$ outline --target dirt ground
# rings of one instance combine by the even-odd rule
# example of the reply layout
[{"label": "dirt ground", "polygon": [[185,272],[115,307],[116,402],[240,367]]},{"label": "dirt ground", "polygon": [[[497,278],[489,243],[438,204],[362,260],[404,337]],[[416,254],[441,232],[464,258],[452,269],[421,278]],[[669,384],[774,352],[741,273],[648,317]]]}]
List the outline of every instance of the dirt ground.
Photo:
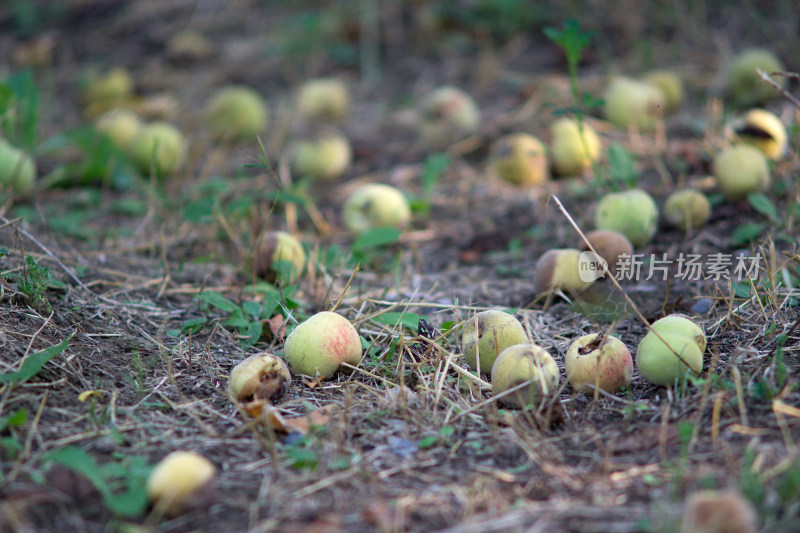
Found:
[{"label": "dirt ground", "polygon": [[[71,0],[13,1],[0,8],[0,76],[8,79],[32,65],[40,116],[31,146],[40,177],[34,193],[15,198],[3,190],[0,229],[0,531],[297,531],[485,531],[678,532],[688,496],[705,489],[735,490],[751,503],[761,532],[800,531],[800,355],[800,310],[798,109],[785,97],[766,104],[789,127],[789,152],[771,166],[772,186],[759,200],[724,201],[710,175],[714,154],[730,140],[730,124],[742,111],[729,105],[722,73],[734,54],[748,46],[767,46],[783,59],[787,71],[798,72],[800,10],[791,2],[645,2],[529,3],[521,1],[295,2],[272,0]],[[754,280],[680,280],[673,262],[668,283],[659,279],[622,281],[622,291],[602,280],[583,293],[538,295],[532,285],[535,261],[549,249],[577,247],[581,240],[552,196],[588,232],[598,198],[610,188],[596,173],[614,172],[608,154],[583,176],[517,189],[486,172],[492,144],[502,134],[523,130],[549,142],[549,123],[573,103],[564,51],[543,32],[573,18],[591,38],[576,72],[579,91],[600,98],[610,75],[668,68],[680,72],[686,84],[686,102],[653,132],[625,131],[606,122],[596,106],[586,110],[606,149],[616,143],[635,160],[636,183],[661,204],[676,187],[697,186],[713,201],[709,223],[684,232],[662,222],[652,242],[636,250],[648,257],[745,253],[763,258]],[[572,340],[586,333],[610,330],[634,352],[650,322],[672,312],[684,313],[704,327],[709,342],[702,374],[675,388],[655,387],[635,371],[629,389],[617,394],[578,394],[564,379],[564,356]],[[137,110],[176,123],[191,144],[186,168],[163,181],[103,166],[99,180],[87,162],[101,150],[77,133],[91,123],[78,89],[88,69],[128,68],[135,81]],[[230,368],[250,354],[266,351],[282,356],[285,328],[333,306],[357,327],[365,350],[359,369],[322,382],[295,375],[269,423],[259,423],[232,402],[227,390]],[[462,354],[460,325],[483,309],[506,309],[521,321],[532,340],[554,356],[562,373],[558,398],[541,410],[508,410],[494,400],[488,378],[472,374]],[[339,128],[353,143],[353,165],[332,184],[292,180],[287,157],[293,141],[316,128],[293,114],[295,92],[304,79],[340,76],[352,91],[352,107]],[[373,181],[393,184],[415,201],[412,226],[386,246],[358,245],[343,227],[341,204],[357,185]],[[152,466],[176,449],[199,452],[217,467],[213,498],[173,518],[145,503],[144,482]],[[438,150],[418,140],[416,101],[445,83],[462,88],[476,98],[483,118],[478,132]],[[205,122],[205,104],[216,87],[234,83],[256,87],[270,108],[269,125],[260,137],[233,144],[214,141]],[[310,264],[299,283],[277,287],[252,279],[247,258],[263,229],[286,229],[302,239]],[[170,37],[189,28],[205,36],[211,47],[197,58],[169,52]],[[417,329],[421,317],[437,330],[434,334]],[[796,79],[787,92],[800,96]]]}]

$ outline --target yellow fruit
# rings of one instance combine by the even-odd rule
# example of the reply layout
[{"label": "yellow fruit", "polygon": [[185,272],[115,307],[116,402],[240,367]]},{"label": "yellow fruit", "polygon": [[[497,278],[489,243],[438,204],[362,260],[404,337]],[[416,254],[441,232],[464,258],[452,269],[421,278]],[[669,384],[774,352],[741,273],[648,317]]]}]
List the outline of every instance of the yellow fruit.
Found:
[{"label": "yellow fruit", "polygon": [[561,118],[551,123],[551,132],[552,140],[550,152],[554,174],[562,176],[572,176],[579,175],[590,168],[599,159],[602,147],[599,137],[594,129],[586,122],[579,124],[577,120],[570,118]]},{"label": "yellow fruit", "polygon": [[778,160],[785,154],[788,142],[788,135],[785,127],[779,118],[771,112],[761,109],[753,109],[748,111],[736,129],[738,140],[756,147],[769,159]]},{"label": "yellow fruit", "polygon": [[490,165],[495,174],[503,180],[515,185],[528,186],[539,184],[548,179],[548,166],[546,150],[543,144],[533,136],[523,133],[515,133],[503,137],[496,142],[492,149]]},{"label": "yellow fruit", "polygon": [[147,491],[149,499],[154,503],[157,509],[163,510],[167,515],[174,516],[195,508],[199,508],[209,504],[214,497],[213,482],[216,472],[214,465],[204,457],[194,452],[184,451],[176,451],[164,457],[152,471],[147,479]]},{"label": "yellow fruit", "polygon": [[636,354],[636,365],[641,375],[653,384],[664,386],[670,386],[685,379],[690,372],[698,373],[702,370],[706,341],[705,333],[699,325],[682,315],[670,315],[652,323],[650,330],[640,342]]},{"label": "yellow fruit", "polygon": [[711,213],[711,206],[707,197],[701,192],[695,189],[684,189],[672,193],[666,200],[663,209],[663,215],[668,224],[679,229],[696,228],[701,227],[707,223]]},{"label": "yellow fruit", "polygon": [[664,115],[668,115],[674,113],[682,105],[684,97],[684,89],[683,82],[680,76],[674,72],[668,71],[654,71],[649,73],[644,77],[645,81],[653,85],[662,93],[664,102]]},{"label": "yellow fruit", "polygon": [[330,377],[339,370],[342,362],[355,366],[359,364],[361,357],[361,339],[355,327],[344,317],[333,312],[324,311],[314,315],[294,328],[285,341],[285,357],[293,372],[310,376]]},{"label": "yellow fruit", "polygon": [[5,139],[0,137],[0,185],[4,188],[10,187],[17,195],[24,195],[32,191],[35,184],[37,172],[34,159],[32,157],[8,143]]},{"label": "yellow fruit", "polygon": [[110,105],[124,101],[132,96],[134,89],[134,81],[129,71],[123,68],[115,68],[105,74],[94,72],[90,72],[83,81],[82,86],[82,95],[86,104],[99,103]]},{"label": "yellow fruit", "polygon": [[211,98],[206,109],[206,114],[211,132],[216,139],[235,140],[255,140],[256,136],[264,130],[268,119],[268,111],[259,93],[251,88],[243,86],[229,86],[218,90]]},{"label": "yellow fruit", "polygon": [[771,182],[770,172],[766,158],[760,150],[752,146],[744,144],[739,144],[725,149],[716,156],[713,163],[713,170],[721,192],[727,200],[733,201],[745,198],[748,194],[767,190]]},{"label": "yellow fruit", "polygon": [[664,97],[659,89],[649,83],[624,77],[617,77],[611,81],[604,94],[605,105],[604,109],[606,118],[617,126],[626,128],[633,125],[643,130],[650,130],[654,128],[657,121],[662,117],[665,107]]},{"label": "yellow fruit", "polygon": [[402,230],[406,228],[411,220],[411,211],[407,199],[399,189],[385,184],[373,183],[363,185],[354,191],[346,201],[343,207],[343,219],[348,230],[355,235],[360,234],[370,229],[381,227],[388,227]]},{"label": "yellow fruit", "polygon": [[536,293],[542,293],[551,290],[559,289],[580,292],[589,287],[596,278],[581,272],[582,252],[576,249],[555,249],[547,252],[540,257],[536,264],[533,282],[533,286]]},{"label": "yellow fruit", "polygon": [[292,165],[297,177],[307,176],[319,181],[329,181],[338,178],[349,168],[352,158],[352,152],[350,144],[346,137],[338,133],[332,132],[326,132],[319,135],[316,139],[301,141],[295,145],[292,155]]},{"label": "yellow fruit", "polygon": [[291,375],[287,366],[282,359],[267,353],[260,353],[248,357],[237,364],[231,371],[229,382],[229,391],[234,399],[241,402],[259,399],[273,401],[279,399],[285,392],[291,382]]},{"label": "yellow fruit", "polygon": [[297,98],[297,110],[305,118],[310,120],[331,121],[338,121],[343,119],[349,110],[350,98],[347,85],[341,80],[333,78],[321,78],[304,82],[299,90]]},{"label": "yellow fruit", "polygon": [[499,399],[503,405],[514,408],[523,408],[528,405],[535,406],[544,400],[553,397],[558,389],[559,379],[559,369],[553,357],[542,347],[532,344],[521,344],[507,347],[497,358],[492,368],[491,375],[492,390],[495,397],[530,380],[529,384]]},{"label": "yellow fruit", "polygon": [[606,194],[600,201],[597,206],[594,219],[596,228],[616,231],[626,236],[634,247],[640,247],[646,245],[656,233],[659,213],[656,203],[648,193],[640,189],[633,189],[623,192]]},{"label": "yellow fruit", "polygon": [[95,125],[96,129],[106,134],[116,146],[122,149],[127,149],[138,135],[143,127],[143,123],[139,117],[135,112],[125,109],[115,109],[105,113],[98,118]]},{"label": "yellow fruit", "polygon": [[272,283],[279,282],[289,285],[294,284],[304,273],[306,266],[306,255],[302,244],[291,234],[281,231],[267,231],[260,236],[253,255],[253,268],[255,275]]},{"label": "yellow fruit", "polygon": [[130,157],[142,174],[148,175],[151,171],[155,171],[157,175],[164,176],[172,174],[184,164],[187,152],[186,140],[181,131],[171,124],[164,122],[154,122],[143,127],[130,146]]},{"label": "yellow fruit", "polygon": [[465,357],[471,368],[485,374],[489,374],[499,354],[509,347],[518,344],[525,344],[529,342],[527,335],[521,323],[513,316],[503,311],[497,310],[486,310],[468,318],[464,324],[462,332],[462,349]]},{"label": "yellow fruit", "polygon": [[480,111],[475,101],[465,92],[455,87],[445,86],[433,91],[424,98],[421,105],[420,132],[424,142],[434,148],[444,146],[458,141],[477,131],[480,124]]},{"label": "yellow fruit", "polygon": [[570,346],[565,357],[565,370],[567,379],[574,389],[588,393],[592,392],[595,386],[608,392],[617,392],[630,387],[631,378],[633,369],[633,361],[627,346],[615,337],[605,336],[602,345],[598,345],[600,334],[589,334],[578,338]]},{"label": "yellow fruit", "polygon": [[[768,74],[778,71],[785,71],[784,66],[774,53],[766,49],[758,48],[751,48],[743,51],[735,57],[727,72],[727,89],[736,104],[742,106],[750,106],[764,103],[770,100],[780,97],[781,93],[761,78],[756,69],[759,69]],[[773,80],[777,82],[780,86],[785,87],[787,78],[780,76],[772,76]]]}]

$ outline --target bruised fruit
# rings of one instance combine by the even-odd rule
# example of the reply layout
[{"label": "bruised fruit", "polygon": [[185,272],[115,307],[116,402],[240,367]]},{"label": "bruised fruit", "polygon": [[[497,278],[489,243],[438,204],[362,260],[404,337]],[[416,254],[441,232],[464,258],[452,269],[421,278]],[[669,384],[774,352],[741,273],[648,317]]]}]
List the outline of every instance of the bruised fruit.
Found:
[{"label": "bruised fruit", "polygon": [[527,335],[521,323],[513,316],[503,311],[497,310],[487,310],[478,313],[465,321],[462,332],[462,349],[465,357],[471,368],[485,374],[489,374],[498,355],[508,347],[519,344],[525,344],[529,342]]},{"label": "bruised fruit", "polygon": [[498,399],[503,405],[514,408],[523,408],[528,405],[535,405],[553,396],[557,392],[559,381],[559,369],[553,357],[542,347],[532,344],[518,344],[507,348],[498,356],[492,368],[491,379],[493,395],[497,396],[526,382],[531,381],[527,385]]},{"label": "bruised fruit", "polygon": [[142,130],[143,126],[142,120],[135,112],[125,109],[115,109],[105,113],[98,118],[95,124],[96,129],[106,134],[117,147],[121,149],[127,149]]},{"label": "bruised fruit", "polygon": [[34,159],[29,155],[7,142],[4,138],[0,137],[0,185],[4,188],[10,188],[17,194],[27,194],[33,189],[36,178],[36,167]]},{"label": "bruised fruit", "polygon": [[175,516],[190,510],[203,507],[209,504],[213,498],[214,493],[213,482],[216,472],[215,466],[203,456],[194,452],[184,451],[177,451],[169,454],[160,461],[150,474],[147,481],[147,493],[150,500],[156,507],[168,515]]},{"label": "bruised fruit", "polygon": [[581,273],[582,264],[584,269],[588,268],[583,259],[588,256],[576,249],[555,249],[547,252],[540,257],[536,264],[533,282],[533,287],[537,294],[558,289],[570,291],[582,291],[589,287],[593,281],[599,277],[587,272]]},{"label": "bruised fruit", "polygon": [[[587,239],[597,253],[606,263],[608,268],[612,275],[615,274],[617,266],[620,261],[630,261],[633,253],[633,246],[625,235],[616,231],[615,230],[593,230],[585,235]],[[579,247],[582,251],[589,249],[582,240]]]},{"label": "bruised fruit", "polygon": [[537,185],[548,179],[548,164],[545,146],[536,138],[526,133],[515,133],[500,138],[493,146],[491,151],[490,166],[494,173],[503,180],[514,185],[524,186]]},{"label": "bruised fruit", "polygon": [[164,176],[172,174],[184,165],[187,153],[186,141],[183,133],[170,123],[162,122],[153,122],[143,127],[133,141],[129,149],[132,161],[143,175],[155,171],[158,176]]},{"label": "bruised fruit", "polygon": [[293,284],[298,280],[305,270],[306,264],[306,255],[302,245],[296,238],[287,232],[279,231],[267,231],[262,234],[256,246],[253,257],[253,269],[255,275],[272,283],[279,282],[286,284]]},{"label": "bruised fruit", "polygon": [[664,70],[649,72],[644,78],[644,80],[657,88],[662,93],[664,104],[664,115],[673,114],[681,105],[684,98],[684,88],[682,79],[677,73]]},{"label": "bruised fruit", "polygon": [[294,147],[292,155],[292,166],[298,177],[307,176],[315,180],[326,181],[335,179],[342,175],[349,168],[352,158],[352,150],[348,139],[338,132],[328,131],[322,133],[316,138],[298,142]]},{"label": "bruised fruit", "polygon": [[653,384],[664,386],[670,386],[677,382],[682,382],[689,373],[698,373],[702,370],[703,358],[706,346],[706,337],[702,328],[690,319],[681,315],[674,314],[655,321],[648,332],[638,345],[636,356],[636,365],[641,375]]},{"label": "bruised fruit", "polygon": [[206,117],[212,134],[216,139],[235,140],[253,139],[264,130],[268,119],[268,111],[259,93],[250,87],[236,85],[222,88],[213,94],[208,103],[206,110]]},{"label": "bruised fruit", "polygon": [[420,115],[420,131],[423,142],[435,147],[439,147],[456,142],[477,131],[480,124],[480,111],[476,103],[470,95],[457,88],[449,86],[445,86],[437,89],[428,94],[422,101]]},{"label": "bruised fruit", "polygon": [[354,191],[346,201],[343,207],[343,217],[345,225],[350,232],[357,235],[374,228],[387,227],[402,230],[407,227],[411,219],[411,211],[407,199],[399,189],[385,184],[372,183],[363,185]]},{"label": "bruised fruit", "polygon": [[[757,71],[759,69],[768,74],[778,71],[785,71],[784,66],[774,53],[769,50],[761,48],[751,48],[743,51],[734,58],[727,72],[727,89],[736,104],[742,106],[748,106],[761,104],[781,96],[780,92],[761,78]],[[781,86],[785,88],[787,78],[780,76],[772,76],[773,80]]]},{"label": "bruised fruit", "polygon": [[579,175],[591,167],[599,159],[602,147],[599,137],[594,129],[584,121],[580,123],[574,119],[565,117],[554,121],[551,125],[551,134],[552,140],[550,148],[550,154],[554,174],[562,176],[572,176]]},{"label": "bruised fruit", "polygon": [[345,117],[349,109],[350,101],[349,92],[346,84],[341,80],[333,78],[320,78],[304,82],[297,93],[297,108],[300,115],[309,120],[328,121],[339,121]]},{"label": "bruised fruit", "polygon": [[589,334],[576,339],[570,346],[565,357],[565,370],[567,379],[574,389],[589,393],[596,387],[611,393],[620,391],[625,388],[629,388],[633,369],[633,361],[628,349],[623,342],[614,337],[606,336],[601,340],[601,334]]},{"label": "bruised fruit", "polygon": [[735,130],[738,139],[759,149],[768,159],[775,160],[779,159],[786,153],[788,138],[786,128],[779,118],[771,112],[761,109],[753,109],[747,112]]},{"label": "bruised fruit", "polygon": [[728,148],[719,153],[713,161],[713,171],[723,196],[730,201],[740,200],[752,193],[766,191],[771,182],[770,172],[767,161],[763,153],[755,147],[745,144],[739,144]]},{"label": "bruised fruit", "polygon": [[231,371],[229,382],[229,390],[233,398],[240,402],[255,400],[277,401],[285,392],[291,383],[291,375],[289,369],[282,359],[267,353],[260,353],[248,357],[237,364]]},{"label": "bruised fruit", "polygon": [[665,106],[664,97],[659,89],[649,83],[625,77],[617,77],[610,82],[604,94],[604,110],[606,118],[617,126],[625,128],[633,126],[643,130],[650,130],[654,128],[656,123],[663,115]]},{"label": "bruised fruit", "polygon": [[666,200],[663,209],[663,216],[667,223],[672,226],[680,229],[697,228],[701,227],[707,223],[711,213],[711,206],[707,197],[701,192],[695,189],[683,189],[672,193]]},{"label": "bruised fruit", "polygon": [[310,376],[329,377],[339,370],[342,362],[355,366],[359,364],[361,357],[361,339],[355,327],[345,318],[337,313],[325,311],[314,315],[294,328],[285,341],[285,357],[293,372]]},{"label": "bruised fruit", "polygon": [[680,533],[755,533],[759,530],[757,514],[752,504],[741,494],[737,491],[700,491],[691,495],[686,502],[680,529]]},{"label": "bruised fruit", "polygon": [[623,192],[606,194],[598,203],[595,213],[595,225],[597,229],[605,229],[619,232],[626,236],[634,247],[640,247],[646,245],[652,238],[657,230],[658,210],[656,203],[648,193],[640,189],[633,189]]}]

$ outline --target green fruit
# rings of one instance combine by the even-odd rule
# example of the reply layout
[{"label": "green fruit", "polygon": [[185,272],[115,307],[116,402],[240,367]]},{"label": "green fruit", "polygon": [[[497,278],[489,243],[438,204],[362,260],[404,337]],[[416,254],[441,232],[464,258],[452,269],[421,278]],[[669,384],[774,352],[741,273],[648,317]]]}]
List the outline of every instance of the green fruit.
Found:
[{"label": "green fruit", "polygon": [[343,219],[348,230],[352,233],[357,235],[374,228],[383,227],[395,228],[401,230],[407,227],[411,219],[411,211],[407,200],[401,191],[394,187],[384,184],[372,183],[363,185],[354,191],[346,201],[343,207]]},{"label": "green fruit", "polygon": [[151,171],[155,171],[158,176],[164,176],[172,174],[184,164],[187,150],[185,136],[174,126],[165,122],[154,122],[143,127],[138,135],[130,146],[130,155],[133,162],[142,174],[148,175]]},{"label": "green fruit", "polygon": [[270,401],[278,400],[285,392],[291,382],[291,375],[287,366],[282,359],[267,353],[260,353],[248,357],[240,362],[231,370],[229,382],[229,391],[234,399],[241,402],[260,399]]},{"label": "green fruit", "polygon": [[701,192],[695,189],[685,189],[673,192],[666,200],[663,209],[663,215],[666,222],[672,226],[684,230],[688,228],[700,228],[708,222],[711,212],[711,206],[707,197]]},{"label": "green fruit", "polygon": [[785,154],[788,142],[788,136],[785,126],[775,114],[762,109],[751,109],[743,118],[736,130],[736,134],[739,140],[758,148],[768,159],[778,160]]},{"label": "green fruit", "polygon": [[115,68],[104,74],[96,72],[89,72],[82,83],[82,95],[86,104],[102,102],[109,104],[121,102],[131,97],[134,90],[134,81],[129,71],[123,68]]},{"label": "green fruit", "polygon": [[605,104],[604,109],[606,118],[616,125],[625,128],[633,126],[643,130],[652,130],[657,122],[663,115],[665,107],[664,97],[659,89],[649,83],[623,77],[619,77],[612,80],[606,89],[604,96]]},{"label": "green fruit", "polygon": [[433,91],[424,98],[421,105],[420,131],[423,142],[435,148],[456,142],[477,131],[480,124],[480,111],[475,101],[465,92],[454,87],[444,86]]},{"label": "green fruit", "polygon": [[[768,50],[760,48],[751,48],[743,51],[735,57],[727,72],[727,89],[736,104],[742,106],[758,105],[782,96],[780,92],[761,78],[757,71],[759,69],[768,74],[778,71],[785,71],[784,66],[774,53]],[[781,87],[785,87],[787,78],[780,76],[771,76]]]},{"label": "green fruit", "polygon": [[314,315],[300,324],[290,333],[285,342],[285,357],[293,372],[310,376],[329,377],[339,370],[342,362],[355,366],[359,364],[361,356],[361,339],[356,329],[346,318],[333,312],[325,311]]},{"label": "green fruit", "polygon": [[307,81],[300,87],[297,98],[297,106],[299,114],[308,120],[331,121],[339,121],[345,117],[349,109],[350,99],[347,85],[341,80],[333,78],[321,78]]},{"label": "green fruit", "polygon": [[770,172],[766,158],[760,150],[752,146],[744,144],[739,144],[725,149],[716,156],[713,163],[713,170],[721,192],[727,200],[734,201],[742,199],[753,193],[767,190],[771,182]]},{"label": "green fruit", "polygon": [[255,275],[272,283],[281,282],[287,285],[294,284],[302,275],[306,267],[306,256],[305,251],[301,243],[289,233],[281,231],[266,231],[260,238],[256,246],[253,257],[253,268]]},{"label": "green fruit", "polygon": [[645,81],[656,87],[662,94],[665,106],[663,115],[673,114],[682,105],[684,97],[684,88],[682,78],[677,74],[670,71],[652,71],[644,77]]},{"label": "green fruit", "polygon": [[628,349],[623,342],[614,337],[607,336],[599,347],[597,344],[599,334],[589,334],[578,338],[570,346],[565,357],[565,370],[567,379],[574,389],[588,393],[592,392],[595,386],[608,392],[617,392],[630,387],[631,378],[633,369],[633,361]]},{"label": "green fruit", "polygon": [[210,99],[206,109],[206,114],[211,132],[216,139],[235,140],[251,140],[264,130],[268,120],[268,111],[259,93],[251,88],[243,86],[229,86],[218,90]]},{"label": "green fruit", "polygon": [[137,114],[131,110],[121,109],[115,109],[105,113],[98,118],[95,125],[96,129],[106,134],[116,146],[122,149],[126,149],[132,144],[134,140],[140,133],[143,127],[143,123]]},{"label": "green fruit", "polygon": [[4,138],[0,138],[0,184],[5,188],[9,187],[18,195],[24,195],[32,191],[35,184],[36,176],[36,168],[34,159],[23,151],[18,149],[7,142]]},{"label": "green fruit", "polygon": [[352,158],[352,151],[349,141],[341,134],[333,132],[325,132],[315,139],[298,142],[295,146],[292,155],[292,166],[298,177],[307,176],[320,181],[329,181],[338,178],[349,168]]},{"label": "green fruit", "polygon": [[579,292],[584,290],[590,286],[596,278],[589,273],[581,274],[582,252],[576,249],[554,249],[547,252],[540,257],[536,264],[533,285],[534,290],[538,294],[557,289]]},{"label": "green fruit", "polygon": [[670,315],[655,322],[651,325],[651,329],[639,343],[636,356],[636,365],[641,375],[653,384],[664,386],[670,386],[676,382],[682,382],[691,371],[698,373],[702,370],[703,356],[706,346],[706,339],[705,334],[699,325],[687,318],[680,315]]},{"label": "green fruit", "polygon": [[558,389],[559,379],[559,369],[553,357],[541,347],[533,344],[520,344],[506,348],[497,358],[492,368],[491,379],[493,394],[497,396],[530,380],[529,384],[499,399],[503,405],[514,408],[523,408],[528,405],[536,405],[544,400],[553,397]]},{"label": "green fruit", "polygon": [[607,229],[621,233],[627,237],[633,246],[638,248],[647,244],[656,233],[658,220],[658,208],[652,197],[646,192],[640,189],[633,189],[623,192],[606,194],[598,203],[595,214],[595,226],[599,229]]},{"label": "green fruit", "polygon": [[522,325],[514,316],[499,310],[487,310],[476,314],[466,320],[462,332],[462,349],[465,357],[471,368],[485,374],[489,374],[499,354],[509,347],[519,344],[525,344],[529,342],[527,335]]},{"label": "green fruit", "polygon": [[491,149],[490,167],[497,176],[510,184],[525,186],[537,185],[548,179],[548,164],[545,146],[536,138],[528,134],[522,133],[515,133],[500,138]]},{"label": "green fruit", "polygon": [[590,168],[599,159],[602,147],[599,137],[594,129],[584,121],[581,125],[577,120],[569,118],[561,118],[551,123],[551,132],[552,140],[550,153],[554,174],[562,176],[572,176],[579,175]]}]

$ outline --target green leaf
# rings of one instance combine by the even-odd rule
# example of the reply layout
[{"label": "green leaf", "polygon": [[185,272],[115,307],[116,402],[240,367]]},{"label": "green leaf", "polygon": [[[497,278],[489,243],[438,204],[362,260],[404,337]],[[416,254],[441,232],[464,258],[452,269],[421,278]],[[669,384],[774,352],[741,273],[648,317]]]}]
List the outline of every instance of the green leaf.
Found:
[{"label": "green leaf", "polygon": [[749,222],[740,226],[733,231],[730,236],[731,245],[736,246],[741,246],[749,243],[761,235],[765,229],[765,224],[757,222]]},{"label": "green leaf", "polygon": [[240,311],[240,307],[230,300],[216,292],[210,291],[202,291],[197,297],[205,303],[223,311],[229,312]]},{"label": "green leaf", "polygon": [[20,369],[16,372],[7,373],[0,375],[0,384],[11,383],[20,383],[26,381],[37,374],[45,364],[65,350],[68,346],[69,342],[74,334],[73,332],[63,341],[57,345],[54,345],[29,355],[23,362]]},{"label": "green leaf", "polygon": [[619,143],[612,143],[609,147],[607,152],[608,156],[609,168],[612,179],[629,187],[633,187],[638,180],[638,173],[635,167],[635,161],[633,157],[625,147]]},{"label": "green leaf", "polygon": [[3,121],[3,128],[12,141],[30,149],[35,145],[36,141],[39,112],[39,93],[31,70],[25,70],[6,79],[5,86],[9,88],[14,95],[13,100],[11,114],[8,121]]},{"label": "green leaf", "polygon": [[257,302],[251,301],[247,301],[242,304],[242,308],[246,314],[252,317],[257,319],[261,316],[262,310],[262,306]]},{"label": "green leaf", "polygon": [[445,426],[440,429],[440,434],[443,438],[447,438],[451,436],[455,433],[455,428],[454,428],[450,426]]},{"label": "green leaf", "polygon": [[9,427],[18,427],[23,425],[27,420],[28,412],[23,408],[21,408],[16,411],[10,415],[5,417],[0,417],[0,432],[4,430]]},{"label": "green leaf", "polygon": [[395,228],[383,227],[373,228],[363,233],[357,237],[352,246],[353,252],[361,252],[394,243],[399,238],[401,231]]},{"label": "green leaf", "polygon": [[408,312],[387,312],[376,316],[373,320],[376,322],[389,326],[396,327],[399,323],[404,327],[413,331],[417,330],[419,323],[420,315]]},{"label": "green leaf", "polygon": [[452,157],[446,153],[433,153],[428,156],[425,161],[422,174],[422,186],[424,198],[429,198],[443,174],[452,163]]},{"label": "green leaf", "polygon": [[438,443],[439,437],[435,436],[427,436],[422,438],[419,442],[419,447],[422,449],[427,449],[432,447]]},{"label": "green leaf", "polygon": [[774,221],[778,219],[778,212],[775,206],[769,198],[764,193],[750,193],[747,197],[749,203],[756,211],[764,215]]}]

